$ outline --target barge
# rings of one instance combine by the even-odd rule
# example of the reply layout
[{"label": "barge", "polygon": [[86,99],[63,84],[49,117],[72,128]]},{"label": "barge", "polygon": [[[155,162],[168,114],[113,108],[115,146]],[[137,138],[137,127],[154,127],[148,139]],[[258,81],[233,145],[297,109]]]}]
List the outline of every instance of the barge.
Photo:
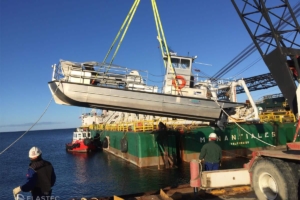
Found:
[{"label": "barge", "polygon": [[[174,68],[167,68],[162,91],[158,91],[158,87],[147,85],[148,73],[118,66],[95,62],[88,62],[80,63],[62,60],[53,69],[53,80],[49,83],[49,87],[57,104],[94,107],[103,111],[82,116],[82,126],[89,127],[92,135],[100,134],[103,150],[109,152],[130,162],[139,167],[155,166],[168,168],[176,166],[179,161],[187,162],[197,158],[202,147],[208,140],[208,135],[214,131],[218,136],[218,142],[223,150],[223,158],[227,158],[243,156],[251,156],[251,152],[255,150],[281,148],[287,143],[292,141],[295,130],[295,119],[283,121],[281,115],[271,115],[264,112],[260,113],[248,90],[247,86],[243,80],[224,80],[220,82],[212,82],[208,80],[196,80],[192,68],[195,57],[180,56],[174,53],[170,57],[171,63]],[[237,102],[236,90],[238,86],[243,87],[248,100],[244,102]],[[220,91],[227,90],[227,96],[219,99]],[[169,58],[166,55],[163,59],[167,62]]]},{"label": "barge", "polygon": [[198,125],[174,125],[175,121],[170,121],[165,123],[162,129],[158,122],[150,121],[136,121],[138,122],[127,124],[114,124],[108,125],[98,124],[94,124],[89,127],[91,131],[99,134],[102,142],[103,150],[113,154],[139,167],[157,166],[158,168],[165,167],[176,167],[179,162],[189,162],[193,159],[198,159],[202,146],[208,141],[208,137],[211,132],[215,132],[218,136],[217,142],[221,147],[223,151],[223,158],[228,159],[236,157],[251,157],[252,151],[267,149],[280,149],[285,147],[286,143],[293,141],[294,135],[296,129],[295,122],[282,123],[276,122],[232,124],[228,124],[224,130],[217,127],[212,127],[204,124]]}]

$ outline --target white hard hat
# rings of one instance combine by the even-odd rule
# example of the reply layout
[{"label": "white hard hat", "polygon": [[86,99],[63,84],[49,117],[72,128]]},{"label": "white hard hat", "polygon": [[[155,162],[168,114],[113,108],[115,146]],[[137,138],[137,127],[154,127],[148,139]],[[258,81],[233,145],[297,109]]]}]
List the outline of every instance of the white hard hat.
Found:
[{"label": "white hard hat", "polygon": [[29,151],[29,158],[34,158],[39,156],[43,153],[42,152],[38,147],[32,147]]},{"label": "white hard hat", "polygon": [[216,133],[211,133],[209,136],[209,138],[212,138],[216,139],[217,137]]}]

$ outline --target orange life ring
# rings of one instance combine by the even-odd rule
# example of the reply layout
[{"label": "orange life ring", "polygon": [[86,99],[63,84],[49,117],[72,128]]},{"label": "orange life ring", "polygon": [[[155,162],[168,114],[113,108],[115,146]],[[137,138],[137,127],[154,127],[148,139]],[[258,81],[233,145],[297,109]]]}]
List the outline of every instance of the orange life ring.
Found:
[{"label": "orange life ring", "polygon": [[183,76],[179,75],[178,75],[175,77],[176,78],[172,80],[172,84],[176,89],[176,86],[175,79],[179,80],[181,80],[181,84],[178,85],[178,88],[179,90],[183,88],[184,86],[185,88],[186,82],[186,81]]}]

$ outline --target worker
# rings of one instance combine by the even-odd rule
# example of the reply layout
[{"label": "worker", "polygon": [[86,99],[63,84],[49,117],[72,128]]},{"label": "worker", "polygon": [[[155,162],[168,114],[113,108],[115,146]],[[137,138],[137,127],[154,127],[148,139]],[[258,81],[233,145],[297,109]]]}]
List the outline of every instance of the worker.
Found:
[{"label": "worker", "polygon": [[202,163],[204,159],[205,171],[207,171],[218,170],[219,168],[222,155],[222,151],[219,145],[215,142],[217,138],[217,137],[216,133],[211,133],[209,136],[209,142],[204,145],[201,150],[201,152],[199,158],[199,159]]},{"label": "worker", "polygon": [[42,159],[42,151],[37,147],[32,147],[29,151],[29,157],[31,161],[27,172],[27,181],[24,185],[16,187],[17,188],[13,189],[13,193],[16,199],[17,194],[21,192],[27,192],[31,191],[32,197],[33,200],[42,199],[47,199],[51,198],[52,191],[51,187],[55,184],[56,179],[56,175],[55,174],[54,169],[51,163],[47,161]]}]

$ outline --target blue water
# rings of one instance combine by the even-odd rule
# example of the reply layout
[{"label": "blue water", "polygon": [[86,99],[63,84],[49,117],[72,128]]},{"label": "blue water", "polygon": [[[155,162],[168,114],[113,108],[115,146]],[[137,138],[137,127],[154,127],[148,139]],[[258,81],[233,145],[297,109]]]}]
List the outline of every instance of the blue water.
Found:
[{"label": "blue water", "polygon": [[[60,199],[66,199],[86,197],[106,197],[114,195],[120,195],[144,192],[149,191],[157,191],[162,188],[169,186],[176,186],[182,184],[188,184],[190,176],[189,167],[189,163],[184,163],[175,169],[158,170],[157,167],[139,168],[132,164],[106,152],[99,152],[92,154],[77,153],[77,154],[65,152],[65,144],[71,141],[74,129],[61,129],[57,130],[49,130],[33,131],[29,132],[10,148],[0,156],[1,175],[0,180],[0,199],[8,200],[13,198],[12,189],[25,183],[26,179],[26,174],[29,162],[28,153],[29,149],[33,146],[37,146],[42,150],[44,159],[49,161],[53,164],[57,176],[57,180],[53,190],[53,196],[57,196]],[[4,149],[25,132],[8,132],[6,133],[0,133],[0,152]],[[241,167],[246,159],[223,162],[222,169]],[[31,195],[28,193],[21,193],[24,195]]]},{"label": "blue water", "polygon": [[[12,189],[25,183],[26,179],[26,174],[29,162],[28,153],[29,149],[33,146],[37,146],[42,150],[44,159],[49,161],[53,164],[57,176],[57,180],[53,190],[53,195],[59,197],[59,199],[67,199],[84,197],[105,197],[115,195],[128,194],[149,191],[158,190],[163,187],[189,183],[189,164],[185,163],[180,168],[165,170],[157,170],[157,167],[139,168],[134,165],[106,152],[100,152],[92,154],[69,153],[65,151],[65,143],[71,142],[74,129],[61,129],[57,130],[49,130],[33,131],[29,132],[9,149],[0,156],[1,169],[0,186],[0,199],[13,199]],[[9,132],[5,133],[0,133],[0,152],[4,149],[19,137],[24,132]],[[21,193],[24,195],[31,195],[28,193]]]}]

